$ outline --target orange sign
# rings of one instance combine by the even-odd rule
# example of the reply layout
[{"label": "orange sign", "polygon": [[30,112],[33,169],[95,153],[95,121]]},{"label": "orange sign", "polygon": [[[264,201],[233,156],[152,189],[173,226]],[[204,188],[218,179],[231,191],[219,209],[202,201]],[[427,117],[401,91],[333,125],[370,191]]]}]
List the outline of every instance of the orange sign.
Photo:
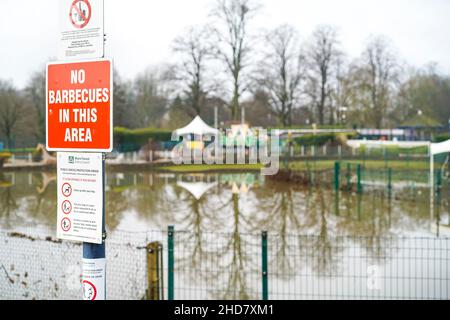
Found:
[{"label": "orange sign", "polygon": [[50,63],[47,67],[47,148],[50,151],[74,151],[111,152],[113,147],[113,109],[112,61],[107,59],[66,63]]}]

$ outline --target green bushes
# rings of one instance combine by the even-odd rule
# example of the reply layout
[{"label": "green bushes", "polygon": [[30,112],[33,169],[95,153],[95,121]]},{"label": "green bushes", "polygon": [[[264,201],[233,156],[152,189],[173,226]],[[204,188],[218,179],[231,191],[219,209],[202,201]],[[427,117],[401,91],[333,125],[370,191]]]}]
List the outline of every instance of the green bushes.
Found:
[{"label": "green bushes", "polygon": [[158,142],[163,142],[170,141],[172,133],[171,131],[151,128],[147,128],[137,129],[134,130],[118,127],[114,129],[114,141],[116,148],[122,151],[137,151],[150,140]]},{"label": "green bushes", "polygon": [[19,148],[17,149],[6,149],[2,151],[0,151],[0,153],[2,152],[15,153],[13,154],[18,153],[30,153],[34,151],[36,149],[32,148]]},{"label": "green bushes", "polygon": [[408,156],[422,155],[423,156],[428,154],[428,146],[423,146],[408,148],[401,148],[398,146],[387,146],[375,148],[369,148],[363,144],[359,150],[359,154],[374,157],[397,157],[401,155]]},{"label": "green bushes", "polygon": [[3,167],[4,163],[11,157],[11,153],[7,152],[0,152],[0,168]]},{"label": "green bushes", "polygon": [[450,140],[450,134],[440,134],[442,135],[438,135],[434,138],[434,142],[443,142],[449,140]]}]

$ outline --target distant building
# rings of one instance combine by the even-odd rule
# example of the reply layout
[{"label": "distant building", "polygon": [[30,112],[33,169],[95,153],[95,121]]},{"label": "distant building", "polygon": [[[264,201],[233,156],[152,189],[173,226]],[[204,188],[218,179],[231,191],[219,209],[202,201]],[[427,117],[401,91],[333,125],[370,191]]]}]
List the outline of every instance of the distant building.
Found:
[{"label": "distant building", "polygon": [[404,130],[404,140],[411,141],[429,141],[433,140],[435,135],[439,134],[445,131],[445,127],[435,119],[426,116],[419,111],[417,115],[404,122],[398,129]]}]

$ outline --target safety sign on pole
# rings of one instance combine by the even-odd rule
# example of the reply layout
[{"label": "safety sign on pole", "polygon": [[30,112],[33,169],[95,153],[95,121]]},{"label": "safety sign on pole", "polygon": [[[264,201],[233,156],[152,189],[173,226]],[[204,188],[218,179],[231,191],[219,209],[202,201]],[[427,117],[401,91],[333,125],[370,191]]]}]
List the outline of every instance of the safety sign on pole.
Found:
[{"label": "safety sign on pole", "polygon": [[59,152],[57,158],[57,190],[58,194],[57,225],[57,238],[65,240],[77,241],[98,244],[102,244],[102,238],[103,192],[103,174],[102,153],[73,153]]},{"label": "safety sign on pole", "polygon": [[104,57],[104,0],[59,0],[60,20],[59,22],[60,26],[58,52],[58,57],[60,60],[95,59]]},{"label": "safety sign on pole", "polygon": [[112,142],[113,138],[113,106],[112,102],[113,92],[112,61],[108,59],[90,61],[63,63],[48,63],[47,69],[47,150],[53,151],[111,152],[113,146]]},{"label": "safety sign on pole", "polygon": [[83,272],[82,286],[83,292],[83,300],[105,300],[105,288],[106,260],[105,258],[95,259],[89,259],[83,258],[82,266]]},{"label": "safety sign on pole", "polygon": [[104,0],[58,0],[60,9],[60,27],[58,57],[60,62],[47,64],[46,87],[46,143],[48,151],[57,151],[57,237],[60,239],[83,242],[82,276],[81,287],[83,300],[106,300],[106,252],[105,199],[106,153],[113,150],[113,71],[112,61],[104,58]]}]

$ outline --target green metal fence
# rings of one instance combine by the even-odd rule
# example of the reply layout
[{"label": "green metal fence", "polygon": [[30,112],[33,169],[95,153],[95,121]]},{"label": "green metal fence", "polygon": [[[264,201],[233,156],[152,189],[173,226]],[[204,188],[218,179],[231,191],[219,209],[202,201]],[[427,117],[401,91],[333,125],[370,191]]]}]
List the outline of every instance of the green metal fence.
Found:
[{"label": "green metal fence", "polygon": [[[171,299],[180,300],[233,299],[450,299],[450,238],[445,236],[433,237],[392,235],[378,236],[331,236],[325,230],[313,235],[298,235],[266,233],[242,233],[237,230],[228,233],[183,231],[171,226],[165,230],[142,232],[114,231],[107,240],[107,285],[108,299]],[[0,253],[0,299],[80,299],[79,279],[81,247],[73,243],[56,241],[44,233],[40,236],[29,233],[6,232],[0,231],[2,246]],[[153,252],[149,248],[161,250],[160,258],[154,259],[147,256]]]}]

